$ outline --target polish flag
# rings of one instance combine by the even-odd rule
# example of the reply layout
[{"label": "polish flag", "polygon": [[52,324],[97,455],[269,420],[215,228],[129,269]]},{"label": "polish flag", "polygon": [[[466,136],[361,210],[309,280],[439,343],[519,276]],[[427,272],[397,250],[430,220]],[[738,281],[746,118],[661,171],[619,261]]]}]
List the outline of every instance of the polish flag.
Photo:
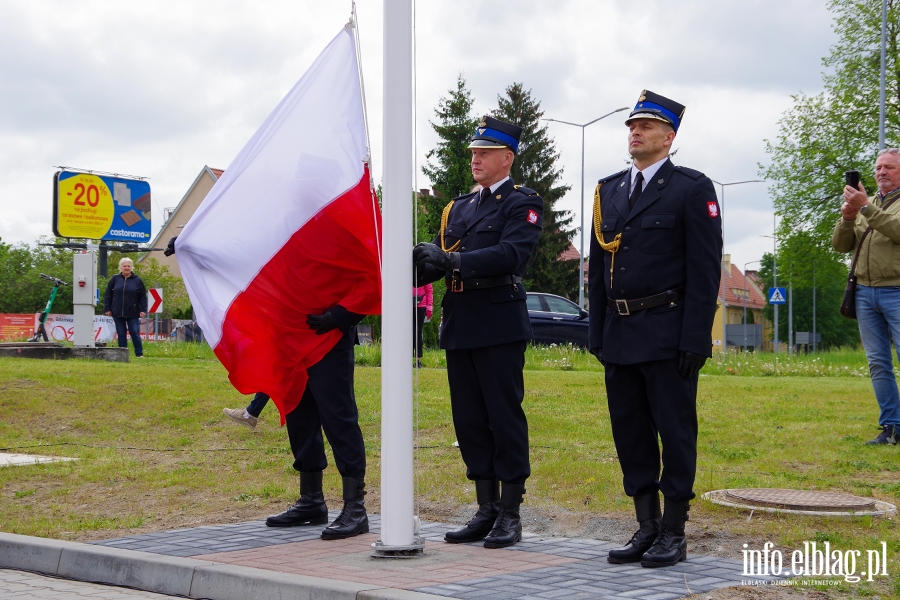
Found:
[{"label": "polish flag", "polygon": [[263,392],[271,396],[283,419],[299,403],[308,380],[307,369],[325,356],[342,336],[337,329],[319,336],[306,325],[307,314],[320,314],[337,304],[357,314],[381,313],[380,213],[367,166],[367,141],[355,42],[351,24],[336,36],[228,166],[176,240],[176,255],[197,319],[210,346],[229,373],[230,382],[243,394]]}]

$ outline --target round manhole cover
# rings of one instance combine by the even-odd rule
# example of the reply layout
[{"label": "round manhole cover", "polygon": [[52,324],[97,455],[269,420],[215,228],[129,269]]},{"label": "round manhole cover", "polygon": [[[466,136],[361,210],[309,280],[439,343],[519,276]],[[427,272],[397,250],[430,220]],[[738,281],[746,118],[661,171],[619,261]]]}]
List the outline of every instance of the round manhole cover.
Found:
[{"label": "round manhole cover", "polygon": [[875,500],[838,492],[823,492],[799,490],[764,488],[732,489],[725,491],[725,496],[734,501],[757,506],[801,510],[830,512],[859,511],[867,511],[874,510],[876,505]]}]

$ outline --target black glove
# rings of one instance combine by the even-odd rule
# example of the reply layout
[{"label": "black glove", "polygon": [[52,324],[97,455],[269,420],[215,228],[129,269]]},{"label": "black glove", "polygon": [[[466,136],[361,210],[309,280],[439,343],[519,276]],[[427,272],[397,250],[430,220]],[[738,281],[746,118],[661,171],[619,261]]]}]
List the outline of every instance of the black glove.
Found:
[{"label": "black glove", "polygon": [[175,241],[178,236],[175,236],[170,239],[164,252],[164,256],[170,256],[176,253],[175,246]]},{"label": "black glove", "polygon": [[417,265],[417,258],[419,258],[420,254],[418,246],[413,247],[412,256],[413,258],[412,263],[415,270],[414,275],[415,280],[414,283],[416,287],[428,283],[423,279],[426,277],[427,265],[425,264]]},{"label": "black glove", "polygon": [[317,335],[322,335],[338,327],[338,323],[330,311],[326,311],[320,315],[307,315],[306,321],[310,328],[315,331]]},{"label": "black glove", "polygon": [[589,352],[596,357],[598,361],[602,364],[603,360],[603,352],[602,348],[590,348]]},{"label": "black glove", "polygon": [[307,323],[319,336],[334,329],[339,329],[345,333],[361,321],[365,315],[351,312],[342,306],[338,304],[327,310],[322,315],[307,315]]},{"label": "black glove", "polygon": [[449,253],[444,251],[437,245],[423,242],[415,246],[413,250],[413,261],[418,268],[430,264],[439,269],[445,271],[451,271],[459,269],[460,261],[458,253],[454,252]]},{"label": "black glove", "polygon": [[685,378],[690,378],[700,371],[707,359],[707,357],[687,351],[679,351],[678,366],[678,370],[680,375]]}]

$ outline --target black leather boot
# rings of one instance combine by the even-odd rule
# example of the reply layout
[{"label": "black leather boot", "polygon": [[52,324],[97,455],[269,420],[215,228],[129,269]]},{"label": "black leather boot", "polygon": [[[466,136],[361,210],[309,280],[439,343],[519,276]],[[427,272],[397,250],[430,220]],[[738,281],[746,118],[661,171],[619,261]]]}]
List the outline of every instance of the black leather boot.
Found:
[{"label": "black leather boot", "polygon": [[342,511],[335,521],[322,531],[321,538],[327,540],[342,539],[369,532],[369,525],[364,503],[365,487],[364,480],[351,477],[342,477],[344,505]]},{"label": "black leather boot", "polygon": [[300,497],[295,504],[281,514],[269,516],[266,520],[266,525],[272,527],[287,527],[303,525],[320,525],[328,522],[328,511],[322,491],[322,471],[316,472],[300,472]]},{"label": "black leather boot", "polygon": [[633,498],[637,520],[641,526],[624,547],[617,548],[610,550],[607,559],[609,563],[621,564],[641,561],[644,554],[650,549],[657,537],[660,530],[662,513],[661,514],[658,491],[639,495]]},{"label": "black leather boot", "polygon": [[489,480],[475,480],[476,496],[479,507],[476,513],[463,528],[445,532],[445,541],[449,543],[465,543],[477,541],[485,538],[492,530],[500,509],[500,492],[499,481],[495,479]]},{"label": "black leather boot", "polygon": [[521,540],[522,532],[519,509],[525,490],[524,484],[511,484],[503,483],[499,512],[493,528],[485,539],[484,548],[501,548],[511,546]]},{"label": "black leather boot", "polygon": [[642,567],[652,568],[672,566],[686,559],[685,523],[688,519],[689,502],[674,502],[666,498],[664,504],[664,511],[660,533],[652,546],[643,556],[641,562]]}]

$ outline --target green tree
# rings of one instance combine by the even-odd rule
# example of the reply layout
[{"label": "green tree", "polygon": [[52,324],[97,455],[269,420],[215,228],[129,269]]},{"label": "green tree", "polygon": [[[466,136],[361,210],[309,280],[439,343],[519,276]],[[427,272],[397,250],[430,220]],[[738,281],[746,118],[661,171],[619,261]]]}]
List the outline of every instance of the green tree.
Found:
[{"label": "green tree", "polygon": [[40,278],[41,273],[66,281],[70,286],[62,286],[56,298],[52,309],[54,313],[70,314],[72,310],[72,251],[68,250],[21,243],[12,245],[0,241],[0,312],[25,314],[39,312],[45,308],[53,283]]},{"label": "green tree", "polygon": [[451,88],[448,92],[448,96],[440,98],[435,113],[438,122],[429,122],[439,137],[437,147],[429,151],[425,157],[430,160],[422,168],[423,173],[431,180],[437,195],[424,198],[422,208],[425,218],[426,239],[430,241],[438,232],[442,211],[447,202],[452,198],[468,192],[474,184],[470,166],[470,153],[467,149],[478,121],[473,112],[473,98],[466,86],[466,81],[462,73],[459,73],[455,89]]},{"label": "green tree", "polygon": [[[793,96],[794,104],[779,121],[780,130],[776,141],[767,141],[766,149],[771,158],[771,165],[760,165],[760,173],[773,184],[770,189],[778,213],[782,215],[781,231],[785,234],[802,229],[810,231],[822,243],[831,236],[831,231],[837,218],[846,170],[857,169],[868,192],[874,192],[873,164],[877,153],[878,131],[882,0],[830,0],[829,8],[835,15],[833,27],[838,40],[822,63],[829,71],[823,75],[824,91],[815,95],[798,94]],[[888,146],[896,146],[900,140],[900,72],[898,60],[898,39],[900,35],[900,0],[888,0],[886,112],[886,139]]]},{"label": "green tree", "polygon": [[[794,331],[813,332],[813,293],[815,292],[816,310],[815,329],[822,337],[821,347],[858,346],[859,334],[857,323],[840,315],[839,309],[847,279],[847,267],[841,256],[831,249],[830,239],[824,243],[817,240],[813,233],[802,231],[780,241],[777,257],[778,287],[793,287],[793,315]],[[759,274],[765,291],[773,286],[774,259],[772,253],[766,253],[762,259]],[[779,307],[779,338],[783,341],[788,341],[788,304]],[[771,322],[774,316],[773,305],[767,304],[763,311],[765,318]]]},{"label": "green tree", "polygon": [[517,182],[537,191],[544,201],[543,230],[536,249],[529,263],[524,280],[528,290],[551,293],[574,298],[578,296],[578,260],[560,260],[560,255],[569,247],[576,231],[568,228],[574,220],[569,211],[555,210],[554,205],[572,186],[557,185],[562,176],[562,170],[555,168],[559,155],[545,125],[539,123],[543,113],[539,103],[521,83],[514,83],[505,90],[505,96],[498,96],[498,107],[493,113],[494,117],[523,127],[518,152],[512,167],[511,177]]},{"label": "green tree", "polygon": [[[74,250],[40,245],[41,241],[33,245],[23,243],[12,245],[0,241],[0,313],[32,313],[41,311],[45,306],[53,284],[39,277],[41,273],[63,280],[70,285],[61,287],[51,312],[58,314],[71,314],[73,310],[72,294],[73,262]],[[161,287],[164,291],[164,311],[160,316],[167,318],[190,313],[190,301],[182,279],[173,275],[155,259],[151,258],[142,265],[136,265],[135,271],[148,287]],[[110,252],[108,261],[110,277],[118,272],[118,260],[126,255],[116,252]],[[101,295],[100,302],[95,309],[96,314],[102,314],[103,297],[109,278],[98,275],[98,287]],[[80,242],[85,240],[68,240],[57,238],[46,243]],[[136,260],[137,255],[129,254],[130,259]]]}]

